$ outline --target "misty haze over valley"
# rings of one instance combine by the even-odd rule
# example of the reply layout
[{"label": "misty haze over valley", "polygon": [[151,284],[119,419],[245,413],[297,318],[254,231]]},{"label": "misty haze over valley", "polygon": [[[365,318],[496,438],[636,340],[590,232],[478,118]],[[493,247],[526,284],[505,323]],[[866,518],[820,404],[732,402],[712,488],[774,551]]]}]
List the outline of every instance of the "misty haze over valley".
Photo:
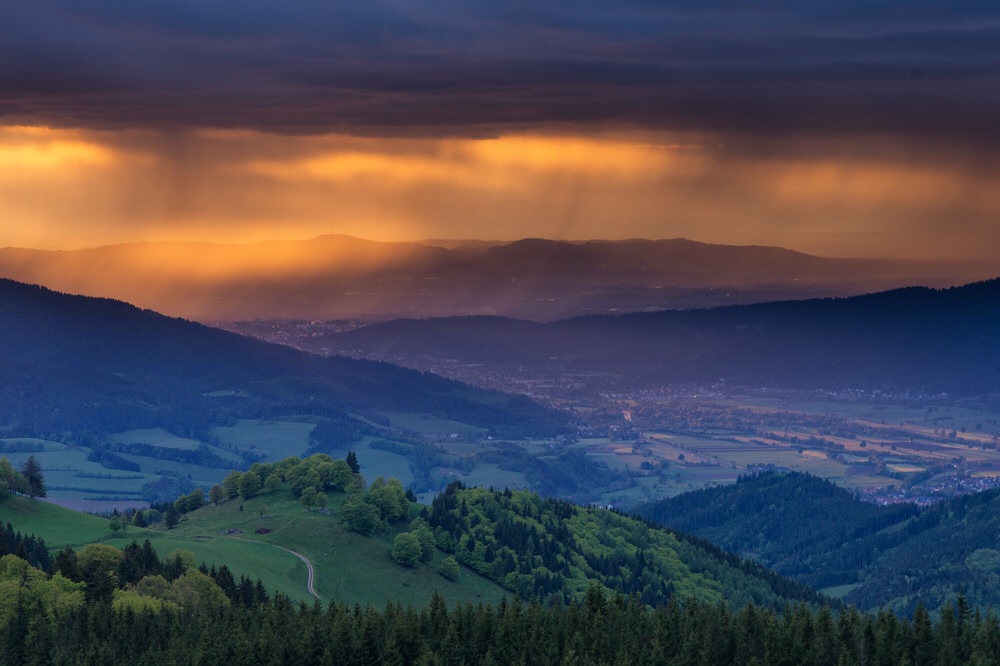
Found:
[{"label": "misty haze over valley", "polygon": [[0,666],[261,664],[425,666],[559,665],[782,666],[980,666],[1000,663],[1000,12],[997,2],[544,2],[245,2],[52,0],[0,3]]}]

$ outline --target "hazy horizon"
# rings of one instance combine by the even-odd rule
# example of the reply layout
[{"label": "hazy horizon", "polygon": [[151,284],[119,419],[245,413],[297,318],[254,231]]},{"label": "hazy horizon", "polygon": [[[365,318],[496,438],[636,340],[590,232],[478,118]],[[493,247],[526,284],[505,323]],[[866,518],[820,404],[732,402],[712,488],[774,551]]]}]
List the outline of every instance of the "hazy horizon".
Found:
[{"label": "hazy horizon", "polygon": [[709,243],[784,247],[819,256],[976,260],[1000,256],[1000,187],[997,25],[1000,9],[981,1],[900,11],[891,4],[701,3],[549,3],[544,6],[498,3],[369,3],[362,7],[308,3],[209,5],[183,0],[170,6],[58,0],[52,3],[7,3],[0,10],[0,247],[89,247],[143,240],[235,242],[303,238],[334,232],[382,241],[435,238],[690,238]]},{"label": "hazy horizon", "polygon": [[90,244],[14,245],[1,245],[0,250],[24,250],[44,252],[78,252],[130,245],[183,244],[221,246],[248,246],[268,244],[281,244],[306,243],[323,239],[342,237],[360,241],[384,244],[412,244],[451,249],[505,245],[526,241],[548,241],[578,245],[588,244],[642,242],[652,243],[676,241],[684,241],[701,245],[740,248],[770,248],[784,250],[823,259],[854,259],[914,263],[967,263],[996,264],[1000,269],[1000,260],[991,255],[973,258],[947,257],[918,257],[865,254],[825,254],[821,252],[812,252],[788,246],[757,243],[714,242],[686,236],[666,237],[613,236],[580,238],[574,237],[531,236],[481,238],[457,236],[453,237],[419,237],[385,240],[345,233],[320,233],[318,234],[281,237],[275,236],[263,236],[259,238],[235,240],[187,238],[150,238]]},{"label": "hazy horizon", "polygon": [[907,286],[951,287],[1000,275],[999,262],[937,261],[820,257],[778,247],[707,244],[686,239],[585,241],[557,241],[534,238],[508,242],[454,241],[378,242],[345,235],[324,235],[305,240],[269,241],[238,244],[172,241],[117,244],[78,250],[49,251],[18,248],[0,248],[0,276],[43,285],[64,292],[115,298],[172,315],[208,322],[259,318],[325,320],[358,317],[411,317],[492,314],[545,321],[581,314],[721,306],[763,301],[850,295]]}]

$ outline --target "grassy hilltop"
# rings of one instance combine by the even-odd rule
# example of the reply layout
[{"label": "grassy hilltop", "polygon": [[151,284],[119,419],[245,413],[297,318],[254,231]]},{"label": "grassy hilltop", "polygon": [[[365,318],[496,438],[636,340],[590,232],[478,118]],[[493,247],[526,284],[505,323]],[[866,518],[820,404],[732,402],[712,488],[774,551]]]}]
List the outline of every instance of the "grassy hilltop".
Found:
[{"label": "grassy hilltop", "polygon": [[[278,590],[297,602],[315,600],[306,589],[307,573],[304,562],[276,545],[303,554],[315,568],[314,588],[324,602],[335,601],[383,604],[388,598],[412,605],[423,605],[435,589],[450,603],[462,600],[498,604],[506,590],[464,567],[460,581],[450,581],[437,573],[436,566],[446,555],[440,551],[435,559],[410,569],[398,566],[388,557],[396,534],[406,529],[405,522],[389,527],[385,534],[368,537],[343,529],[336,515],[323,515],[314,510],[308,513],[287,488],[241,501],[237,498],[201,508],[185,515],[171,531],[160,525],[150,528],[129,527],[127,535],[112,537],[108,520],[42,502],[12,496],[0,506],[0,522],[10,522],[16,530],[41,536],[52,550],[69,545],[78,550],[84,544],[98,542],[122,548],[133,540],[149,539],[162,560],[176,548],[194,552],[196,560],[210,566],[226,565],[235,573],[262,580],[267,590]],[[345,495],[332,495],[329,507],[335,512]],[[238,528],[243,534],[223,535],[218,532]],[[266,534],[253,533],[259,526],[275,530]],[[261,519],[257,508],[266,504],[268,513]]]},{"label": "grassy hilltop", "polygon": [[[723,551],[708,543],[603,509],[585,508],[524,491],[469,489],[456,481],[427,508],[408,502],[398,481],[377,479],[370,486],[343,461],[334,461],[325,455],[305,459],[291,458],[244,473],[234,472],[211,495],[221,501],[206,503],[200,490],[178,499],[160,522],[149,528],[130,527],[128,534],[112,534],[108,520],[13,496],[0,507],[0,520],[10,522],[16,530],[42,537],[49,548],[78,547],[97,541],[121,548],[133,541],[149,540],[163,559],[177,549],[193,552],[195,561],[218,567],[224,564],[235,574],[261,580],[266,589],[282,591],[295,601],[313,601],[307,586],[306,558],[313,568],[315,594],[322,600],[382,604],[389,600],[420,606],[437,590],[448,601],[498,603],[504,595],[563,602],[580,601],[592,584],[638,596],[646,606],[664,606],[673,595],[739,607],[748,602],[777,609],[792,601],[824,602],[814,590]],[[417,551],[410,566],[402,566],[396,549],[408,540]],[[320,493],[325,511],[307,510],[304,501]],[[463,564],[446,578],[446,559]],[[261,491],[257,471],[269,481]]]}]

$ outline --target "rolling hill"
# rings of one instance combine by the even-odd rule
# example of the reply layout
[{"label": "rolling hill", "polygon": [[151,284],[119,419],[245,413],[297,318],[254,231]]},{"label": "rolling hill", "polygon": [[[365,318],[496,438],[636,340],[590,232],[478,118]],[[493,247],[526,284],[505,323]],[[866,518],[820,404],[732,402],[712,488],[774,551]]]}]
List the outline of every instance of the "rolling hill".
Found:
[{"label": "rolling hill", "polygon": [[[638,595],[650,606],[666,605],[672,595],[726,605],[735,610],[750,602],[777,610],[798,600],[813,604],[830,601],[804,585],[775,574],[758,564],[726,553],[707,542],[602,509],[580,507],[544,499],[527,491],[497,492],[453,486],[435,500],[433,508],[413,505],[411,516],[421,515],[434,528],[438,547],[430,559],[411,568],[396,565],[389,556],[395,536],[409,529],[407,520],[387,524],[385,532],[366,536],[342,526],[340,512],[349,495],[331,490],[328,513],[306,512],[287,484],[245,500],[236,498],[188,512],[171,531],[159,524],[149,528],[130,527],[127,535],[112,536],[106,520],[15,496],[0,504],[0,521],[11,523],[16,530],[41,536],[52,550],[99,542],[122,548],[132,541],[149,540],[162,559],[177,548],[193,552],[196,560],[216,567],[226,564],[236,576],[246,575],[297,600],[309,600],[306,566],[289,550],[307,557],[315,571],[315,589],[322,601],[383,604],[387,599],[422,606],[436,589],[446,600],[498,603],[503,595],[567,602],[583,600],[592,583]],[[437,573],[441,560],[451,554],[461,565],[461,574],[454,582]],[[516,539],[525,539],[526,547],[511,552]],[[500,571],[510,560],[512,569]]]},{"label": "rolling hill", "polygon": [[1000,292],[1000,279],[940,290],[912,287],[860,296],[766,303],[699,310],[580,317],[545,323],[490,317],[467,317],[393,321],[313,340],[312,346],[363,357],[388,358],[407,364],[438,362],[483,365],[485,372],[508,372],[515,367],[537,377],[600,374],[606,384],[628,387],[652,387],[672,383],[725,383],[739,386],[802,389],[851,389],[979,395],[1000,391]]},{"label": "rolling hill", "polygon": [[884,606],[911,615],[920,599],[926,608],[936,610],[963,590],[968,602],[983,608],[1000,606],[1000,491],[994,490],[953,498],[919,510],[912,505],[880,506],[864,503],[827,481],[799,473],[768,473],[742,478],[734,485],[694,491],[639,507],[637,514],[662,524],[703,537],[731,551],[754,558],[778,572],[821,588],[835,588],[845,601],[867,610]]},{"label": "rolling hill", "polygon": [[[1,558],[0,649],[6,663],[345,663],[676,663],[739,664],[865,663],[864,656],[879,655],[888,663],[933,663],[938,655],[947,655],[949,663],[985,663],[995,653],[1000,634],[993,614],[983,616],[962,603],[932,623],[926,611],[916,613],[912,622],[888,612],[868,613],[786,600],[779,609],[718,599],[718,591],[763,581],[743,575],[760,567],[731,556],[714,558],[716,566],[671,581],[708,594],[649,608],[638,595],[610,594],[594,580],[580,598],[550,605],[509,596],[493,605],[488,594],[472,597],[471,572],[458,570],[458,597],[413,591],[419,571],[390,564],[384,548],[351,550],[367,571],[365,580],[356,580],[350,571],[333,571],[349,589],[356,583],[377,582],[379,597],[422,599],[416,607],[396,601],[351,604],[347,595],[323,604],[302,599],[303,565],[298,572],[299,594],[287,597],[243,579],[243,568],[258,557],[280,571],[291,554],[268,543],[256,543],[214,534],[174,535],[183,545],[219,542],[232,548],[227,566],[196,570],[196,561],[179,554],[165,563],[139,544],[119,552],[100,544],[86,547],[74,558],[60,553],[59,573],[49,577],[11,554]],[[667,562],[675,574],[696,568],[683,537],[661,538],[662,531],[619,516],[624,531],[584,539],[592,546],[603,541],[615,561],[633,551],[636,537],[651,538],[635,556],[654,568],[660,566],[661,545],[681,545]],[[240,516],[220,512],[195,522],[200,509],[189,516],[189,531],[231,523]],[[301,522],[281,534],[288,546],[304,549],[294,538],[335,518],[318,515],[311,526]],[[530,517],[521,511],[493,513],[487,529]],[[557,528],[577,530],[580,515],[558,521]],[[796,584],[768,572],[764,577],[795,590]],[[520,507],[544,507],[544,500],[529,497]],[[470,516],[479,516],[485,504],[466,505]],[[351,549],[349,543],[334,540],[333,548]],[[537,535],[545,540],[559,536],[546,530]],[[643,569],[643,578],[656,579],[651,569]],[[619,576],[637,573],[619,566]]]},{"label": "rolling hill", "polygon": [[[108,520],[38,501],[32,502],[14,496],[0,505],[0,522],[13,524],[15,530],[40,535],[54,552],[68,545],[77,551],[88,543],[102,543],[122,549],[134,540],[141,544],[148,539],[162,561],[176,549],[193,552],[196,562],[217,568],[225,564],[236,576],[245,575],[253,580],[260,579],[269,592],[279,591],[293,600],[312,603],[316,598],[307,590],[307,566],[289,550],[304,555],[314,567],[314,588],[322,601],[382,605],[389,599],[406,604],[424,605],[435,590],[450,603],[470,601],[497,604],[507,591],[465,567],[459,583],[437,574],[437,566],[445,554],[411,569],[397,566],[388,556],[394,536],[405,528],[405,523],[393,526],[383,535],[366,537],[342,528],[337,518],[315,512],[307,513],[286,488],[243,501],[236,499],[186,514],[177,527],[167,531],[161,523],[150,528],[129,527],[126,535],[111,536]],[[260,527],[273,530],[265,535],[254,533]],[[334,510],[338,507],[342,494],[330,504]],[[259,515],[258,508],[266,506],[266,518]],[[219,534],[228,530],[239,530],[241,534]]]},{"label": "rolling hill", "polygon": [[529,492],[465,487],[461,482],[455,482],[435,498],[429,511],[421,514],[437,534],[445,534],[456,559],[526,598],[554,598],[565,602],[582,599],[594,580],[608,589],[639,597],[646,604],[654,607],[666,604],[672,595],[740,607],[750,603],[779,610],[789,599],[818,604],[831,601],[811,588],[778,575],[755,562],[726,553],[709,542],[602,508],[582,507]]},{"label": "rolling hill", "polygon": [[301,443],[291,453],[300,454],[307,450],[339,450],[372,436],[400,438],[386,414],[421,414],[451,430],[467,427],[485,436],[554,435],[565,430],[566,417],[524,398],[478,390],[457,382],[383,363],[321,357],[158,314],[116,301],[61,294],[39,287],[0,279],[0,436],[6,453],[19,457],[36,451],[60,477],[59,486],[69,493],[93,487],[99,500],[115,494],[129,499],[177,496],[190,482],[211,485],[235,465],[246,465],[281,451],[282,445],[262,446],[263,429],[226,438],[244,425],[285,419]]},{"label": "rolling hill", "polygon": [[233,399],[205,395],[220,390],[240,397],[241,412],[338,414],[346,410],[365,411],[375,409],[426,412],[484,427],[537,423],[558,424],[558,416],[526,400],[476,390],[456,382],[382,363],[363,362],[345,358],[322,358],[141,309],[121,302],[60,294],[43,288],[0,280],[0,369],[3,373],[5,397],[0,422],[20,428],[110,430],[131,427],[178,427],[192,433],[215,420],[217,408],[231,406]]}]

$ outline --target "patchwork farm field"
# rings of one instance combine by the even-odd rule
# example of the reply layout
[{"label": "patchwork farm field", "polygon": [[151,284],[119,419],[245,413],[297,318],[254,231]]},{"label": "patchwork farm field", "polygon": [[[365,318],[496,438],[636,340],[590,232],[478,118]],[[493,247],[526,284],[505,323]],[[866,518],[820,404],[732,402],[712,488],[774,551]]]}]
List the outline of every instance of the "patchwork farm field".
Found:
[{"label": "patchwork farm field", "polygon": [[454,433],[459,433],[475,435],[486,435],[484,429],[454,421],[443,419],[439,417],[424,413],[400,412],[382,412],[383,416],[389,419],[391,428],[405,430],[423,434],[433,433],[447,435]]},{"label": "patchwork farm field", "polygon": [[240,420],[234,425],[214,428],[211,433],[223,443],[247,450],[266,454],[266,461],[271,462],[292,456],[302,456],[309,446],[309,436],[316,424],[310,422],[286,421],[271,422],[251,420]]},{"label": "patchwork farm field", "polygon": [[[470,485],[532,489],[558,498],[628,507],[709,485],[731,483],[740,475],[773,468],[806,472],[871,496],[892,492],[922,493],[931,499],[969,485],[954,476],[958,474],[982,484],[1000,483],[1000,416],[988,409],[931,400],[889,400],[785,395],[778,397],[715,395],[701,398],[651,399],[647,398],[562,400],[560,407],[577,413],[579,436],[505,442],[490,441],[483,430],[427,414],[392,412],[366,415],[362,420],[373,429],[356,441],[326,442],[324,451],[339,458],[354,450],[366,478],[394,476],[426,502],[454,479]],[[230,469],[245,469],[249,460],[275,461],[292,455],[305,456],[310,450],[316,418],[290,416],[270,421],[240,420],[212,428],[204,442],[155,429],[120,432],[108,438],[131,469],[114,469],[88,458],[89,449],[57,441],[11,438],[0,443],[12,463],[18,465],[34,454],[44,469],[51,499],[66,505],[98,511],[128,505],[143,506],[158,487],[175,496],[198,486],[207,489],[222,480]],[[204,455],[209,465],[185,460],[187,455]],[[569,466],[569,478],[559,472]]]},{"label": "patchwork farm field", "polygon": [[[706,399],[630,400],[629,415],[640,428],[632,451],[623,454],[620,445],[615,455],[634,468],[636,451],[645,454],[647,466],[668,464],[667,480],[675,479],[675,484],[667,484],[667,494],[701,484],[726,482],[731,470],[744,473],[768,467],[806,472],[832,481],[844,487],[877,495],[890,489],[935,492],[942,483],[955,491],[955,477],[995,478],[1000,472],[1000,416],[996,412],[926,399],[903,401],[804,397],[714,396]],[[699,473],[695,478],[694,470],[713,462],[719,465],[717,478]]]}]

